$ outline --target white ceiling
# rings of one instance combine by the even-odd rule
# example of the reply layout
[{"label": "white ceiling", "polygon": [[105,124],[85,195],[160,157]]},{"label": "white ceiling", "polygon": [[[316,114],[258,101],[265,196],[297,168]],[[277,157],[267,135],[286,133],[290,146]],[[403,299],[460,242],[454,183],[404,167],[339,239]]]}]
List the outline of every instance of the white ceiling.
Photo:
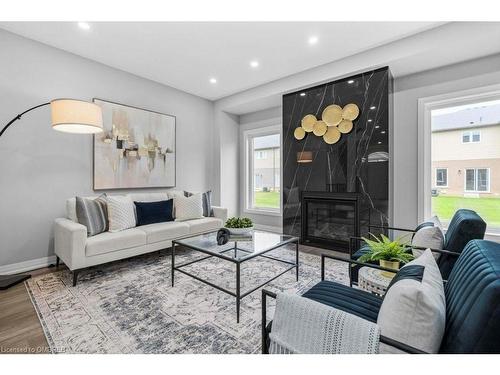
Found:
[{"label": "white ceiling", "polygon": [[[108,65],[176,88],[208,99],[214,100],[264,84],[281,78],[365,51],[441,25],[436,22],[340,22],[318,23],[305,22],[235,23],[172,23],[118,22],[90,23],[91,27],[88,31],[80,29],[75,22],[0,22],[0,27],[15,33]],[[318,43],[312,46],[308,43],[310,36],[318,36]],[[257,60],[260,65],[255,69],[249,66],[251,60]],[[211,77],[218,79],[216,85],[209,82]]]}]

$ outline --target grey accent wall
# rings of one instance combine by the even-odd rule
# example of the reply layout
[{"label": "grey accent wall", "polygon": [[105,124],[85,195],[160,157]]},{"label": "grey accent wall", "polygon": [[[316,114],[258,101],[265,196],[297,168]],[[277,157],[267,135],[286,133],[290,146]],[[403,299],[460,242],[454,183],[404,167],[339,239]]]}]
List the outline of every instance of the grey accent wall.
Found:
[{"label": "grey accent wall", "polygon": [[240,173],[239,180],[239,189],[240,195],[239,199],[240,205],[240,215],[251,218],[255,224],[267,227],[272,227],[277,230],[281,230],[282,224],[282,216],[259,214],[252,214],[244,211],[245,204],[244,185],[244,174],[245,169],[243,156],[244,144],[244,131],[277,125],[281,127],[282,119],[281,106],[278,106],[263,110],[240,115],[239,120],[240,128],[239,126],[240,164],[239,169]]},{"label": "grey accent wall", "polygon": [[500,82],[500,54],[452,65],[395,79],[394,104],[393,154],[394,176],[394,194],[393,221],[395,225],[402,227],[414,227],[417,222],[418,194],[419,185],[417,172],[418,162],[417,154],[418,150],[418,99],[476,88],[489,86]]},{"label": "grey accent wall", "polygon": [[[0,127],[4,125],[14,116],[32,106],[57,98],[65,97],[89,100],[95,97],[175,115],[177,120],[177,189],[201,190],[213,188],[216,182],[213,176],[214,141],[214,115],[212,102],[80,57],[10,33],[0,30],[0,48],[3,52],[0,73]],[[92,195],[92,136],[68,134],[53,131],[50,126],[50,111],[47,106],[28,114],[10,128],[0,139],[0,266],[46,257],[53,254],[53,219],[65,215],[65,199],[77,195]]]}]

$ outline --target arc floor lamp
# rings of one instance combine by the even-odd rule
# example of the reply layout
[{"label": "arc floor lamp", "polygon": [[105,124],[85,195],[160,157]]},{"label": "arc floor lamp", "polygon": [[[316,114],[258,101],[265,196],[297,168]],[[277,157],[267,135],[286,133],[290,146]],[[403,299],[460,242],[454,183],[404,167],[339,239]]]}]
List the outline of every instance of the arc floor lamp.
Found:
[{"label": "arc floor lamp", "polygon": [[[27,113],[38,108],[49,105],[51,109],[51,123],[54,130],[71,133],[84,134],[92,134],[102,132],[103,128],[101,108],[95,104],[85,101],[73,99],[56,99],[51,101],[32,107],[14,117],[11,121],[6,124],[0,132],[0,138],[9,127]],[[18,274],[16,275],[0,275],[0,290],[4,290],[25,280],[32,276],[28,274]]]}]

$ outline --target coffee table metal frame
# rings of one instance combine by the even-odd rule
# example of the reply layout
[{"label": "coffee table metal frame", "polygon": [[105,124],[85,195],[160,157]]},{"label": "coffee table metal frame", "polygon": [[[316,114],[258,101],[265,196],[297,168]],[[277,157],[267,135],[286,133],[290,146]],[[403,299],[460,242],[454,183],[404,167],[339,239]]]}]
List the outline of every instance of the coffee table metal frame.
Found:
[{"label": "coffee table metal frame", "polygon": [[[171,277],[172,287],[174,287],[174,272],[178,271],[210,286],[228,294],[236,298],[236,305],[237,323],[239,323],[240,315],[240,302],[243,298],[269,283],[292,269],[296,268],[296,282],[299,278],[299,238],[295,237],[289,239],[264,251],[253,254],[241,259],[236,258],[238,252],[242,252],[250,254],[254,252],[244,249],[238,248],[238,241],[235,241],[234,247],[218,252],[210,251],[199,247],[188,245],[178,241],[172,241],[171,263]],[[236,264],[236,292],[224,288],[209,281],[205,280],[180,268],[211,258],[216,257]],[[281,262],[290,265],[286,269],[265,282],[245,292],[241,293],[241,264],[256,257],[261,257]],[[175,250],[176,246],[183,246],[208,255],[208,256],[178,265],[175,264]],[[295,262],[280,259],[264,254],[295,242]],[[234,251],[234,258],[223,254]]]}]

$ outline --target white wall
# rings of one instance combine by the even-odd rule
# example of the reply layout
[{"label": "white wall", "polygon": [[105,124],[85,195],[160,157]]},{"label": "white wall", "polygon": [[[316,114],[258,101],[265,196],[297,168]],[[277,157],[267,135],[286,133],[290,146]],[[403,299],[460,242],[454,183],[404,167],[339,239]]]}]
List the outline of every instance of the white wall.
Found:
[{"label": "white wall", "polygon": [[236,216],[239,212],[239,193],[238,189],[239,153],[238,136],[239,120],[239,116],[228,113],[223,110],[215,102],[214,111],[214,123],[215,127],[214,136],[215,137],[213,154],[214,166],[213,174],[214,182],[213,198],[214,203],[227,208],[229,216]]},{"label": "white wall", "polygon": [[[213,173],[214,143],[214,115],[212,102],[183,92],[106,66],[48,46],[0,30],[0,50],[3,51],[0,72],[0,127],[4,125],[17,114],[34,105],[42,103],[54,98],[66,97],[90,100],[95,97],[174,115],[177,119],[177,189],[201,190],[213,188],[216,181]],[[65,198],[77,195],[92,195],[92,137],[62,133],[51,130],[49,107],[44,107],[28,114],[6,131],[0,139],[0,266],[45,257],[53,253],[53,239],[52,224],[54,218],[64,215]]]},{"label": "white wall", "polygon": [[393,155],[394,175],[394,224],[403,227],[413,227],[417,222],[418,195],[419,183],[417,174],[418,160],[417,156],[418,148],[417,138],[418,130],[418,99],[496,84],[500,81],[500,54],[470,61],[395,79],[394,108],[394,122],[393,139],[394,151]]},{"label": "white wall", "polygon": [[240,215],[251,218],[255,224],[259,225],[266,228],[281,231],[282,225],[282,216],[259,214],[252,214],[244,211],[244,202],[245,196],[244,192],[245,188],[244,183],[244,175],[245,171],[243,151],[244,149],[244,132],[251,129],[256,129],[270,126],[277,125],[281,128],[282,120],[282,108],[279,106],[255,112],[244,114],[239,117],[239,150],[240,160],[239,169],[240,173],[239,180],[239,185],[238,189],[240,193],[239,198]]}]

